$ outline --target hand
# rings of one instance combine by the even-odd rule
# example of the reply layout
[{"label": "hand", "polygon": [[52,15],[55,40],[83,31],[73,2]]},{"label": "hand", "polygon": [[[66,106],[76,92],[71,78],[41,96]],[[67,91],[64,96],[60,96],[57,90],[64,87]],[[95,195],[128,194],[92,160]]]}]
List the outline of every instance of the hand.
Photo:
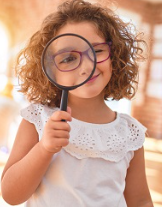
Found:
[{"label": "hand", "polygon": [[53,154],[60,151],[62,147],[67,146],[69,142],[70,132],[70,125],[66,122],[61,121],[63,120],[70,121],[72,120],[71,115],[71,110],[68,106],[67,112],[63,111],[60,111],[54,112],[47,122],[44,128],[43,134],[42,138],[40,142],[45,150],[48,152],[53,153]]}]

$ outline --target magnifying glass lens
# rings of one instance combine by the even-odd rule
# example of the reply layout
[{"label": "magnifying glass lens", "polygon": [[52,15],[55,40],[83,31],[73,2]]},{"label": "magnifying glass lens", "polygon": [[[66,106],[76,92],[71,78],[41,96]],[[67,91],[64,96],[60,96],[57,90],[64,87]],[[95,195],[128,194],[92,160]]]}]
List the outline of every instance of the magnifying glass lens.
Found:
[{"label": "magnifying glass lens", "polygon": [[60,109],[66,111],[68,98],[68,91],[73,90],[78,87],[86,83],[92,77],[95,70],[96,64],[96,57],[94,49],[90,43],[83,37],[76,34],[68,33],[70,34],[63,34],[56,37],[49,41],[46,46],[43,52],[41,62],[42,60],[42,67],[45,74],[52,83],[57,87],[62,90],[63,90]]},{"label": "magnifying glass lens", "polygon": [[78,37],[72,36],[62,36],[57,39],[53,40],[48,46],[44,55],[44,66],[46,73],[51,80],[59,85],[66,87],[72,87],[77,86],[81,84],[87,80],[91,74],[94,68],[94,57],[93,52],[89,45],[82,39]]}]

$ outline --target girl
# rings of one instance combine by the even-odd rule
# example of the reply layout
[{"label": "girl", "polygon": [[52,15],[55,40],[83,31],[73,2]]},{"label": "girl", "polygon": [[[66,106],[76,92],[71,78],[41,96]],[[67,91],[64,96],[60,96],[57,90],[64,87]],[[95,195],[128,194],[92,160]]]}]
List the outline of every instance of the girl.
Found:
[{"label": "girl", "polygon": [[[130,99],[135,95],[136,78],[138,74],[137,60],[142,58],[142,50],[139,45],[142,41],[131,33],[127,24],[123,23],[110,9],[102,8],[102,6],[91,4],[82,0],[72,0],[62,4],[56,13],[50,14],[44,21],[40,30],[34,34],[25,50],[20,54],[16,71],[22,82],[21,86],[21,90],[32,104],[21,111],[23,119],[20,125],[11,154],[3,172],[1,185],[3,198],[10,204],[15,205],[27,201],[27,206],[52,206],[56,207],[65,206],[101,206],[153,206],[146,181],[143,144],[145,137],[146,128],[133,118],[125,114],[121,114],[113,111],[106,105],[104,100],[111,97],[117,101],[124,97]],[[51,84],[44,74],[41,67],[41,58],[42,52],[48,41],[56,36],[65,33],[74,33],[80,35],[85,38],[93,45],[111,42],[107,48],[107,57],[98,59],[98,52],[96,52],[97,59],[97,63],[93,79],[84,85],[76,89],[69,92],[68,107],[67,112],[59,111],[60,99],[61,91]],[[89,76],[86,65],[82,70],[81,77]],[[22,55],[25,59],[24,65],[20,65]],[[62,119],[68,122],[61,122]]]}]

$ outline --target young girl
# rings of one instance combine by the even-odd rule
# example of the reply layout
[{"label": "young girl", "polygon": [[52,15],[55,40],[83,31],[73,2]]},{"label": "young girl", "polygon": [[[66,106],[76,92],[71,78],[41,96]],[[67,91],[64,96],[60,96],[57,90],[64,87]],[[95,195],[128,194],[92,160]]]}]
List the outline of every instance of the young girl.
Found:
[{"label": "young girl", "polygon": [[[129,26],[121,21],[110,9],[97,5],[91,4],[82,0],[72,0],[62,4],[56,13],[50,14],[44,21],[40,30],[34,34],[25,50],[20,54],[17,69],[17,74],[22,82],[21,86],[21,90],[32,104],[21,111],[23,119],[20,125],[11,154],[3,172],[1,185],[3,198],[10,204],[15,205],[27,201],[27,206],[54,206],[52,207],[88,206],[92,207],[99,206],[117,206],[121,207],[128,206],[153,206],[146,181],[143,144],[145,139],[145,134],[146,128],[139,123],[138,121],[127,115],[112,111],[105,103],[106,98],[112,98],[119,101],[123,97],[130,99],[134,96],[135,92],[136,78],[138,74],[137,60],[142,58],[142,50],[139,45],[143,40],[140,40],[129,31]],[[47,78],[42,70],[41,63],[42,52],[49,40],[56,36],[65,33],[72,33],[80,35],[85,38],[95,47],[95,44],[108,44],[107,51],[107,56],[104,60],[101,53],[100,61],[97,54],[101,52],[96,51],[97,63],[93,77],[91,81],[76,89],[69,92],[68,107],[67,112],[59,110],[61,90],[57,89]],[[89,76],[87,67],[85,66],[80,74],[81,78]],[[20,65],[22,54],[25,59],[24,65]],[[68,121],[63,123],[62,119]]]}]

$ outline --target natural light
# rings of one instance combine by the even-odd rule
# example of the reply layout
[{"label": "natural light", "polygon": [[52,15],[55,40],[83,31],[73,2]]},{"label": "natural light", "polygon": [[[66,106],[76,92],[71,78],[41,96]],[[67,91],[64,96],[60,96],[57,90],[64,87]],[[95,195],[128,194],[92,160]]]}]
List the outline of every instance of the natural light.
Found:
[{"label": "natural light", "polygon": [[0,21],[0,91],[2,90],[5,85],[7,80],[5,75],[4,74],[6,73],[7,69],[8,55],[9,43],[9,39],[7,31],[4,25]]},{"label": "natural light", "polygon": [[7,67],[8,55],[9,41],[7,32],[5,27],[0,21],[0,73],[1,73],[5,72]]}]

